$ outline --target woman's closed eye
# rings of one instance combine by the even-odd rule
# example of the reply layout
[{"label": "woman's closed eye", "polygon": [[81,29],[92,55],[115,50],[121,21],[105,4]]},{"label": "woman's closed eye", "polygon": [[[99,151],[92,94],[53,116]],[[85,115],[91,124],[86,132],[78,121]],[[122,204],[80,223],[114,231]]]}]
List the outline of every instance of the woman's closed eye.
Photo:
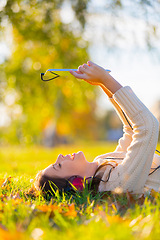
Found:
[{"label": "woman's closed eye", "polygon": [[59,170],[57,169],[62,167],[62,165],[60,163],[58,164],[53,164],[52,166],[55,170]]}]

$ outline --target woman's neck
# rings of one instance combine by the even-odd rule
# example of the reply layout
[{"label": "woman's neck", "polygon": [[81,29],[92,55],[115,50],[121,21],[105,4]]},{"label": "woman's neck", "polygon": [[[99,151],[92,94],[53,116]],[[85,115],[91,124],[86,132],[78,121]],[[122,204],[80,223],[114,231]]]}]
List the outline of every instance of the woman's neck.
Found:
[{"label": "woman's neck", "polygon": [[86,173],[85,177],[87,178],[88,177],[92,177],[95,173],[98,167],[98,162],[88,162],[87,169],[86,167],[86,171],[85,175]]}]

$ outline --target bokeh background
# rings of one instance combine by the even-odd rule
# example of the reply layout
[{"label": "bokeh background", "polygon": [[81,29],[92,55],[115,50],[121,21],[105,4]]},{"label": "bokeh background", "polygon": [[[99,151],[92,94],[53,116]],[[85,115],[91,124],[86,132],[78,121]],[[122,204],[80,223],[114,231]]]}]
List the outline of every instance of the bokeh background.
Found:
[{"label": "bokeh background", "polygon": [[111,70],[111,75],[124,85],[130,85],[139,97],[160,121],[160,0],[154,0],[49,0],[0,0],[0,146],[15,144],[30,145],[35,144],[53,147],[59,144],[73,143],[80,140],[89,140],[93,141],[104,140],[116,141],[122,134],[122,127],[107,98],[99,88],[78,80],[69,75],[47,83],[40,81],[40,73],[45,71],[49,68],[76,68],[87,60],[91,60],[102,66]]}]

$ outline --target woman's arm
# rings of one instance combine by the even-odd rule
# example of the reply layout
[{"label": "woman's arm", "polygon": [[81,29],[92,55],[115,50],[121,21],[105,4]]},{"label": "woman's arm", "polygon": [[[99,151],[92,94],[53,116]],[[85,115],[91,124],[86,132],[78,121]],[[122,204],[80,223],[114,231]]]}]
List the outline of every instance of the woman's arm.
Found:
[{"label": "woman's arm", "polygon": [[122,164],[120,164],[114,169],[108,184],[106,184],[107,190],[110,188],[114,189],[119,186],[125,193],[127,191],[135,193],[142,193],[145,184],[149,174],[152,162],[158,139],[158,133],[159,125],[157,120],[149,110],[139,99],[134,93],[130,87],[125,87],[117,91],[113,96],[115,100],[121,107],[128,117],[132,123],[133,129],[133,134],[131,143],[127,149],[127,153],[124,159]]},{"label": "woman's arm", "polygon": [[77,72],[71,71],[71,74],[75,76],[76,78],[83,79],[89,83],[93,85],[97,85],[101,87],[105,93],[106,93],[114,107],[123,124],[123,129],[124,133],[122,138],[119,139],[119,143],[115,151],[127,151],[127,148],[130,144],[132,140],[132,135],[133,133],[132,128],[129,123],[124,114],[124,113],[113,97],[113,94],[122,87],[121,84],[116,81],[106,70],[99,66],[89,61],[88,64],[84,64],[80,66],[79,67]]},{"label": "woman's arm", "polygon": [[[84,65],[79,67],[78,71],[73,74],[77,78],[83,79],[88,82],[95,85],[104,85],[113,95],[114,99],[127,116],[133,126],[133,135],[131,143],[127,149],[127,153],[124,161],[120,164],[113,170],[107,183],[101,181],[99,188],[100,191],[109,191],[113,190],[118,187],[122,189],[125,193],[127,191],[135,193],[140,193],[142,192],[149,173],[157,143],[158,137],[158,121],[153,115],[138,98],[134,93],[129,87],[123,87],[103,69],[93,63],[89,62],[89,66]],[[104,175],[104,181],[106,180]]]},{"label": "woman's arm", "polygon": [[79,65],[78,71],[75,72],[71,70],[70,73],[77,78],[82,79],[93,85],[97,85],[102,87],[102,88],[109,97],[112,97],[113,94],[123,86],[115,80],[106,70],[101,67],[90,61],[89,60],[88,64],[84,64],[80,66]]}]

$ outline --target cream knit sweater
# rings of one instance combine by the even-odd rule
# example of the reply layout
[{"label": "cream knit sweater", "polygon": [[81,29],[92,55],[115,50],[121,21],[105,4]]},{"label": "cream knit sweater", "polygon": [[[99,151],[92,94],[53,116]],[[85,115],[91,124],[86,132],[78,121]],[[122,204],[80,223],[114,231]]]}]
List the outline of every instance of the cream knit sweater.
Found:
[{"label": "cream knit sweater", "polygon": [[[109,180],[106,182],[100,182],[99,189],[100,192],[105,191],[113,191],[117,188],[124,192],[128,191],[134,193],[143,193],[145,186],[156,191],[160,191],[160,169],[156,170],[153,174],[149,175],[160,163],[160,157],[155,152],[158,139],[159,125],[157,119],[153,115],[147,108],[138,98],[134,93],[131,88],[127,86],[128,87],[123,87],[116,92],[110,100],[114,106],[118,114],[124,125],[124,133],[122,138],[120,138],[119,143],[116,149],[113,153],[109,153],[102,155],[98,156],[94,161],[98,161],[99,165],[107,160],[103,158],[109,159],[107,161],[111,163],[115,168],[109,165],[102,168],[95,176],[101,176],[103,181]],[[122,113],[122,109],[131,123],[133,129],[132,130]],[[119,164],[117,165],[112,162],[112,158],[120,158],[113,160]]]}]

